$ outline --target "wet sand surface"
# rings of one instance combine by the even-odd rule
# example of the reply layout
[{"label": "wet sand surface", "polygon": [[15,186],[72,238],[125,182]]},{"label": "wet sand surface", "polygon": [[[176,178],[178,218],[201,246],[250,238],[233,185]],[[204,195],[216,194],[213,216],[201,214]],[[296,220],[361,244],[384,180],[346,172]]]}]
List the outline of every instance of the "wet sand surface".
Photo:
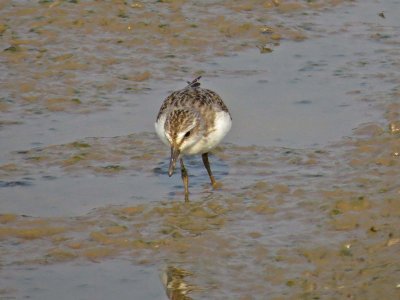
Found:
[{"label": "wet sand surface", "polygon": [[[400,297],[400,179],[400,46],[399,0],[369,1],[243,1],[227,2],[157,1],[152,2],[32,1],[3,1],[0,6],[0,299],[378,299],[396,299]],[[232,112],[233,129],[209,159],[221,188],[213,191],[199,157],[187,158],[192,202],[184,204],[180,176],[167,177],[168,151],[153,133],[154,118],[162,101],[170,91],[184,87],[185,81],[203,75],[202,85],[218,92]]]}]

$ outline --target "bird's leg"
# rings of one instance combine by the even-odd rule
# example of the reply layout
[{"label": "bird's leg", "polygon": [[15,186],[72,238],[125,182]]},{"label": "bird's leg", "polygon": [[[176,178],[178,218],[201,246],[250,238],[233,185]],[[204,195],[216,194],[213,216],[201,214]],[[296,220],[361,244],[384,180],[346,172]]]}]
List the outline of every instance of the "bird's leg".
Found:
[{"label": "bird's leg", "polygon": [[213,188],[215,188],[217,187],[217,183],[212,173],[209,162],[208,157],[208,153],[204,153],[203,155],[202,153],[202,159],[205,167],[207,171],[211,181]]},{"label": "bird's leg", "polygon": [[189,200],[188,180],[188,175],[185,167],[183,161],[182,157],[180,160],[181,168],[181,174],[184,186],[185,198],[185,202],[188,202]]}]

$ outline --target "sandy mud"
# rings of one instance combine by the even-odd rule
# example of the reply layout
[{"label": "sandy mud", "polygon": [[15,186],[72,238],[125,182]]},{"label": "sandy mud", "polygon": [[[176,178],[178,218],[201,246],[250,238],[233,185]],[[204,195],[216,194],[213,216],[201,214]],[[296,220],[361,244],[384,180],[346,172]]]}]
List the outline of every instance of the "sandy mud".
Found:
[{"label": "sandy mud", "polygon": [[[2,1],[0,7],[0,299],[379,299],[398,299],[400,294],[400,160],[400,30],[398,1],[214,1]],[[214,150],[209,160],[221,187],[213,191],[200,158],[187,158],[187,165],[190,176],[191,203],[184,203],[180,176],[167,177],[168,151],[153,133],[153,122],[160,104],[170,91],[185,86],[185,81],[203,75],[203,85],[219,92],[233,114],[233,127],[226,140]]]}]

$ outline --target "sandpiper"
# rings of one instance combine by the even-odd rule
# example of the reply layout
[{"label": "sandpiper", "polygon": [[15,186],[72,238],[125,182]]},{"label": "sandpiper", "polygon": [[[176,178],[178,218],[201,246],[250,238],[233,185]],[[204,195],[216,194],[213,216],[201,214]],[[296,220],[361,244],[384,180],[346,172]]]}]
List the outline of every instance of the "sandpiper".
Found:
[{"label": "sandpiper", "polygon": [[202,159],[211,181],[212,186],[216,188],[216,182],[211,170],[208,158],[208,154],[223,138],[231,128],[232,119],[228,109],[218,94],[210,90],[201,88],[199,82],[200,76],[191,82],[183,89],[171,93],[164,101],[157,116],[155,127],[156,132],[159,137],[165,144],[171,148],[171,154],[168,175],[172,177],[177,160],[180,159],[181,169],[181,174],[184,186],[185,197],[185,201],[189,201],[188,176],[182,157],[185,155],[191,155],[202,154]]}]

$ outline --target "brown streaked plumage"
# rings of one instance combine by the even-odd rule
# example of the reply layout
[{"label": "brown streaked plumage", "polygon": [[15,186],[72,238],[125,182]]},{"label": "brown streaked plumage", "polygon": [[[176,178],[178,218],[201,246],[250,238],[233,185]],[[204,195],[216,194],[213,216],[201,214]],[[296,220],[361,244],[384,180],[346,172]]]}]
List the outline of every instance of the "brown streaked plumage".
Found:
[{"label": "brown streaked plumage", "polygon": [[155,125],[156,131],[161,140],[171,148],[171,153],[170,164],[168,174],[172,177],[176,162],[179,158],[181,166],[181,173],[185,191],[185,201],[189,201],[188,180],[188,175],[182,159],[182,155],[189,155],[202,154],[202,159],[213,186],[217,185],[211,170],[208,158],[208,152],[214,148],[222,139],[231,128],[231,117],[228,109],[218,94],[210,90],[200,88],[199,77],[191,82],[188,82],[188,86],[183,89],[171,93],[164,101],[157,116]]}]

